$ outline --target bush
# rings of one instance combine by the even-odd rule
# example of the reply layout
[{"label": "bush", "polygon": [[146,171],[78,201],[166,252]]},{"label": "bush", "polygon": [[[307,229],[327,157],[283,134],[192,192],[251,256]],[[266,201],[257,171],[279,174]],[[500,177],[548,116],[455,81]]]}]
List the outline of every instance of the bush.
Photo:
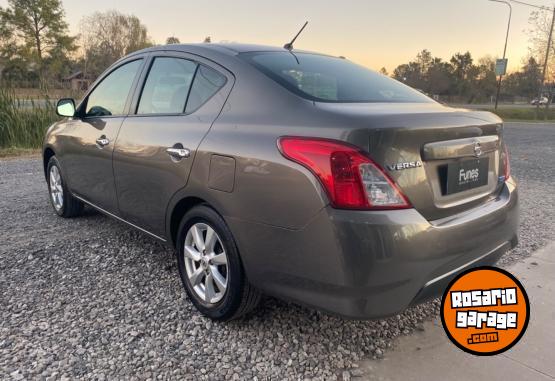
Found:
[{"label": "bush", "polygon": [[18,99],[10,88],[2,87],[0,90],[0,148],[37,148],[41,147],[46,130],[52,123],[59,119],[55,111],[55,106],[49,98],[42,101],[38,101],[30,99]]}]

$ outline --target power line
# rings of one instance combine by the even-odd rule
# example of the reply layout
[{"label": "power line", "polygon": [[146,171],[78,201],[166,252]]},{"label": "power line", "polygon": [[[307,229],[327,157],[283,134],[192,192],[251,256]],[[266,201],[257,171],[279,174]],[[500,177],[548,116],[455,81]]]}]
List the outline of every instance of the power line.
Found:
[{"label": "power line", "polygon": [[544,6],[533,4],[518,0],[508,0],[514,3],[531,7],[543,10],[553,11],[553,8],[550,8],[546,6]]}]

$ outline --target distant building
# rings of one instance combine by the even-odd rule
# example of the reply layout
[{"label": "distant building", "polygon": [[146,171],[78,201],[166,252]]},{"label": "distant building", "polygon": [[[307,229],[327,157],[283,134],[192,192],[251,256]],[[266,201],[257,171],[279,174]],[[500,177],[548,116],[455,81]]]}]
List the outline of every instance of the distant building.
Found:
[{"label": "distant building", "polygon": [[65,87],[75,91],[82,91],[87,90],[90,85],[93,81],[93,78],[89,75],[85,75],[82,71],[78,71],[62,79],[62,83],[63,83]]}]

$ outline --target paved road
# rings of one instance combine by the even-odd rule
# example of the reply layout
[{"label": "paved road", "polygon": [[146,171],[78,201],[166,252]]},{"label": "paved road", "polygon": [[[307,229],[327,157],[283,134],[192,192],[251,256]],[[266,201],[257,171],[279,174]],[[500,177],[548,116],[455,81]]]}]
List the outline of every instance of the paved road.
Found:
[{"label": "paved road", "polygon": [[[381,357],[397,336],[409,334],[434,316],[438,303],[433,302],[414,308],[390,319],[368,322],[347,321],[269,298],[250,318],[226,324],[213,323],[196,312],[182,290],[172,252],[148,237],[92,211],[79,219],[65,220],[55,217],[49,204],[40,159],[0,160],[0,379],[42,378],[59,379],[151,378],[212,379],[298,379],[303,378],[326,379],[361,374],[356,365],[361,358]],[[554,229],[555,191],[555,125],[529,124],[507,124],[506,135],[511,147],[513,174],[520,180],[522,215],[521,245],[504,258],[505,265],[528,255],[551,239]]]},{"label": "paved road", "polygon": [[531,308],[529,324],[524,336],[514,347],[502,354],[491,357],[481,357],[465,353],[449,341],[438,318],[426,323],[423,330],[413,335],[402,337],[396,344],[394,350],[386,354],[384,359],[365,361],[360,364],[369,380],[389,381],[402,380],[409,381],[426,380],[430,381],[473,380],[503,381],[510,380],[555,380],[555,364],[553,350],[555,346],[555,332],[553,325],[555,310],[555,299],[553,295],[555,291],[555,241],[539,250],[524,261],[509,267],[510,272],[521,281],[529,297]]}]

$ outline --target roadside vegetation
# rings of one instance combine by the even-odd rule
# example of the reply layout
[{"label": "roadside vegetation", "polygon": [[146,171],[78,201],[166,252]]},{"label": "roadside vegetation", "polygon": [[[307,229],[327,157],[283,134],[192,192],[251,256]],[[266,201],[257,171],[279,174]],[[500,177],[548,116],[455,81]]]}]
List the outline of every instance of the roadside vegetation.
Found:
[{"label": "roadside vegetation", "polygon": [[[476,60],[470,52],[462,53],[455,53],[447,62],[439,57],[434,57],[430,51],[424,49],[409,63],[400,65],[394,70],[392,77],[438,100],[449,103],[470,104],[493,103],[496,95],[498,78],[495,73],[495,57],[486,56]],[[535,58],[530,56],[520,69],[503,77],[499,101],[503,103],[528,103],[538,96],[542,78],[541,66]],[[545,96],[551,98],[547,91],[544,91]],[[386,70],[382,68],[381,73],[387,74]]]},{"label": "roadside vegetation", "polygon": [[[497,86],[498,78],[495,71],[496,57],[488,55],[479,58],[475,57],[469,52],[457,52],[448,59],[434,56],[429,50],[423,49],[409,62],[398,65],[392,72],[392,77],[443,102],[462,104],[482,104],[493,103],[497,94]],[[513,70],[503,76],[499,98],[499,103],[528,103],[537,97],[547,97],[552,103],[555,98],[555,55],[551,54],[551,57],[547,64],[545,80],[542,71],[551,27],[551,13],[541,10],[532,12],[529,18],[529,27],[526,31],[529,37],[528,56],[522,58],[518,70]],[[530,118],[529,111],[504,110],[499,112],[515,119],[535,119],[535,114]],[[555,51],[555,38],[551,43],[550,50]],[[386,69],[381,68],[383,74],[389,75]]]},{"label": "roadside vegetation", "polygon": [[0,87],[0,156],[5,156],[7,153],[16,154],[24,148],[23,152],[30,152],[26,149],[40,148],[47,127],[59,118],[56,114],[54,105],[47,99],[40,103],[32,99],[21,99],[17,98],[12,90],[4,87]]},{"label": "roadside vegetation", "polygon": [[541,106],[536,117],[536,108],[532,106],[528,108],[499,108],[495,111],[494,108],[487,108],[483,110],[492,112],[496,114],[504,120],[507,121],[535,121],[539,122],[546,121],[555,121],[555,107],[551,107],[546,111],[545,106]]}]

